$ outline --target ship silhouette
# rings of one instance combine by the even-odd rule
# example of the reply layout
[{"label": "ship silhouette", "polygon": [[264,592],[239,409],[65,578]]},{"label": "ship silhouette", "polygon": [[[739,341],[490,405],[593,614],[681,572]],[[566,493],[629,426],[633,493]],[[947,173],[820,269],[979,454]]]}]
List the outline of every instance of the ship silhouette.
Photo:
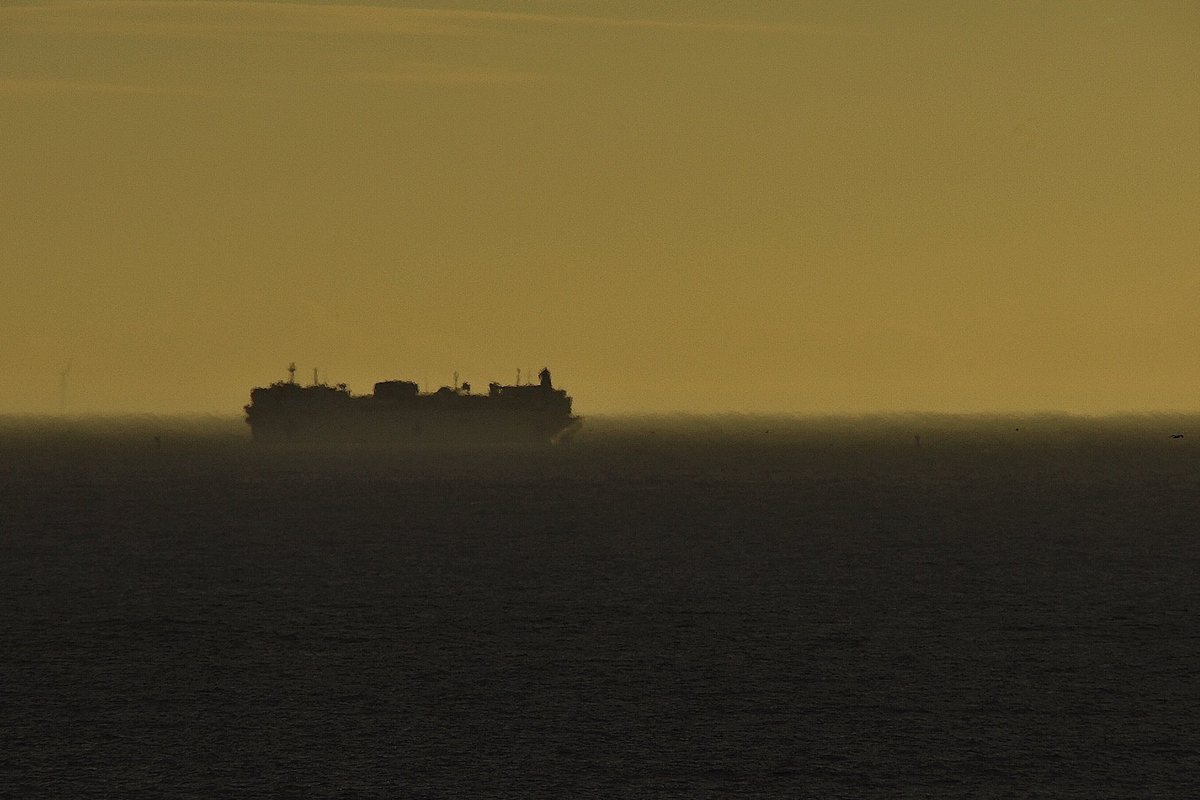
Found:
[{"label": "ship silhouette", "polygon": [[353,395],[344,383],[333,386],[318,382],[315,370],[313,384],[304,387],[296,382],[293,363],[287,380],[252,389],[245,415],[255,441],[270,442],[440,443],[557,442],[565,440],[579,428],[582,418],[572,415],[572,398],[553,386],[549,369],[541,369],[538,384],[503,385],[492,382],[486,394],[473,394],[469,382],[447,387],[423,394],[415,381],[389,380],[376,383],[372,395]]}]

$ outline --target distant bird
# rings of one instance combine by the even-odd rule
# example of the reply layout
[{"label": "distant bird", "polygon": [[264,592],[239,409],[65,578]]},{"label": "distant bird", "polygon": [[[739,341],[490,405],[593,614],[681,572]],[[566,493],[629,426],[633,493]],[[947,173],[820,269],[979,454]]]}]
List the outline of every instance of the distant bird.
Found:
[{"label": "distant bird", "polygon": [[1180,433],[1170,435],[1172,439],[1180,439],[1184,438],[1184,434]]}]

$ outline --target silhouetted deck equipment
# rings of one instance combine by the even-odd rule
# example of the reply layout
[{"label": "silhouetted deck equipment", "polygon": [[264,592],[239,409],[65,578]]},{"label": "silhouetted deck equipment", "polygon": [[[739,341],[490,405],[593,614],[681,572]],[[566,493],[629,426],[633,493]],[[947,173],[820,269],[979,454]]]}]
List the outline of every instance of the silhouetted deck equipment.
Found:
[{"label": "silhouetted deck equipment", "polygon": [[487,395],[473,394],[469,383],[442,388],[430,393],[421,393],[417,383],[403,379],[377,382],[371,395],[356,396],[343,384],[331,386],[318,382],[303,387],[294,381],[295,367],[289,366],[289,379],[251,390],[251,404],[245,406],[246,420],[256,441],[306,442],[311,441],[422,443],[558,442],[573,434],[582,421],[571,413],[572,399],[565,390],[553,388],[549,369],[541,370],[538,384],[507,386],[491,382]]}]

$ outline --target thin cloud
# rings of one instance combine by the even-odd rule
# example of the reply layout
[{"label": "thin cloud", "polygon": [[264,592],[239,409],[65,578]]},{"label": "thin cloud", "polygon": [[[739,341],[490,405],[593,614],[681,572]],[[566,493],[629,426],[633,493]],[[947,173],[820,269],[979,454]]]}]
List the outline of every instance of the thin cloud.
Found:
[{"label": "thin cloud", "polygon": [[721,20],[672,20],[645,18],[629,18],[568,14],[544,14],[463,10],[423,11],[453,18],[535,23],[542,24],[621,28],[642,28],[672,30],[722,31],[732,32],[818,34],[824,35],[853,33],[848,31],[825,26],[776,24]]},{"label": "thin cloud", "polygon": [[331,35],[394,35],[427,36],[475,35],[481,32],[461,20],[453,23],[439,14],[382,7],[208,0],[146,0],[142,2],[126,0],[97,0],[93,2],[54,2],[41,5],[0,8],[0,24],[5,32],[51,35],[168,37],[193,38],[233,37],[266,34]]},{"label": "thin cloud", "polygon": [[193,37],[271,33],[442,36],[484,35],[495,32],[496,25],[538,25],[812,35],[858,35],[853,31],[818,25],[799,25],[717,20],[678,20],[587,15],[428,8],[396,8],[366,5],[255,2],[242,0],[96,0],[92,2],[54,2],[38,5],[0,8],[0,17],[7,31],[88,35],[185,36]]},{"label": "thin cloud", "polygon": [[388,71],[375,71],[351,73],[346,77],[357,82],[384,84],[437,85],[492,85],[533,83],[549,80],[546,76],[531,72],[460,69],[426,68],[417,68]]},{"label": "thin cloud", "polygon": [[[259,35],[276,34],[314,37],[347,35],[425,37],[505,36],[536,26],[748,33],[835,35],[849,32],[817,26],[780,25],[706,20],[677,20],[505,11],[394,7],[234,0],[67,0],[29,5],[0,7],[0,48],[5,38],[24,35],[43,36],[182,38],[236,40]],[[422,65],[395,69],[344,74],[339,78],[362,83],[425,85],[516,85],[551,80],[547,76],[523,71]],[[122,95],[154,95],[229,96],[227,91],[211,91],[206,88],[127,83],[60,77],[0,76],[0,92],[6,95],[63,93],[67,92]]]},{"label": "thin cloud", "polygon": [[210,91],[189,87],[173,87],[65,79],[0,77],[0,94],[17,95],[38,95],[68,93],[85,93],[119,95],[144,95],[209,97],[220,96],[224,93]]}]

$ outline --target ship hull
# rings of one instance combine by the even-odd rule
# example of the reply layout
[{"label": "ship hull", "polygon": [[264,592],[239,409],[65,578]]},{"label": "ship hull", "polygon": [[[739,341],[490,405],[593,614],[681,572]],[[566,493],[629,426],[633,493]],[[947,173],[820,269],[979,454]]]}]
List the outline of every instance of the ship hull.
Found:
[{"label": "ship hull", "polygon": [[338,443],[428,445],[451,444],[527,443],[551,444],[568,439],[581,425],[581,418],[549,418],[517,414],[486,414],[424,413],[412,411],[404,413],[358,413],[354,414],[280,413],[248,418],[254,441],[266,443]]}]

